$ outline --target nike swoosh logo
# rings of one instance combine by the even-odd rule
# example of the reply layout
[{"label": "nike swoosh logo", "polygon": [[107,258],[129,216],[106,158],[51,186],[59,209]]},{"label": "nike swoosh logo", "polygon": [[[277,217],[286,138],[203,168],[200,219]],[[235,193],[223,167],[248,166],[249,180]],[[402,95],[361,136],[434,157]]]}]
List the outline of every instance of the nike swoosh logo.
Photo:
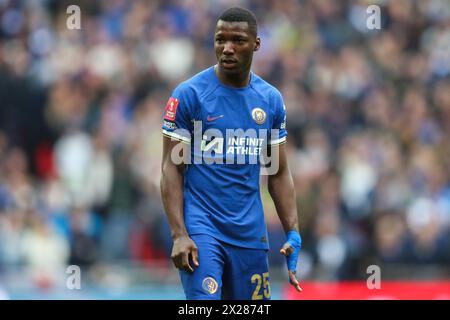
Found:
[{"label": "nike swoosh logo", "polygon": [[214,117],[208,116],[206,120],[209,122],[216,120],[220,118],[224,117],[224,115],[222,115]]}]

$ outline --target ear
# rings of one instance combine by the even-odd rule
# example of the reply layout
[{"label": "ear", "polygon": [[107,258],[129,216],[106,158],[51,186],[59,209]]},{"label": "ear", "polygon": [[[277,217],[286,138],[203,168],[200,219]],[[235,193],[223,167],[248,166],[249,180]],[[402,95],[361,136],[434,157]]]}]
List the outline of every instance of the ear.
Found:
[{"label": "ear", "polygon": [[260,47],[261,43],[261,41],[259,37],[257,37],[255,41],[255,45],[253,51],[258,51]]}]

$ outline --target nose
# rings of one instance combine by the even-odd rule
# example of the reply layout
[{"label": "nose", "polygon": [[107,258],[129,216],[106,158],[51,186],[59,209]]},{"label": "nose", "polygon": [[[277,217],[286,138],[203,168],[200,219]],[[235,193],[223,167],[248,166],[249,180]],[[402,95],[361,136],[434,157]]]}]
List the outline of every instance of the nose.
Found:
[{"label": "nose", "polygon": [[226,41],[224,45],[223,52],[223,54],[228,55],[233,54],[234,52],[234,47],[232,41]]}]

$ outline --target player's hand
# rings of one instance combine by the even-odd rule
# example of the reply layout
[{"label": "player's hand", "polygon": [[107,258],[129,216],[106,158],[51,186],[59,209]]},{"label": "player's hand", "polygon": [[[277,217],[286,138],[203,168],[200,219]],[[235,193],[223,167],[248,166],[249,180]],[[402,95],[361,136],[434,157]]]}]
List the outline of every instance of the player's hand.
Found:
[{"label": "player's hand", "polygon": [[186,236],[181,236],[175,239],[172,250],[171,258],[176,268],[185,270],[192,273],[194,270],[188,261],[191,256],[194,266],[197,267],[199,266],[198,259],[198,251],[197,247],[194,242],[189,236],[185,235]]},{"label": "player's hand", "polygon": [[280,250],[280,253],[285,256],[287,261],[289,281],[291,285],[299,292],[303,291],[302,290],[296,277],[296,273],[298,257],[300,251],[301,245],[301,238],[298,232],[293,230],[288,232],[287,237],[287,241]]}]

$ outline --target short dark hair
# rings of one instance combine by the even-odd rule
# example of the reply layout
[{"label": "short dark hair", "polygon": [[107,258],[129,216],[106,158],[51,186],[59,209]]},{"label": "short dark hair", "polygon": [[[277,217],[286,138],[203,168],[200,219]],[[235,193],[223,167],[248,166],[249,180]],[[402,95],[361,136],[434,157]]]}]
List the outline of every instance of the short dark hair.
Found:
[{"label": "short dark hair", "polygon": [[218,20],[220,20],[230,22],[247,22],[248,24],[249,29],[250,33],[256,37],[257,35],[257,23],[255,15],[250,11],[244,8],[238,7],[233,7],[226,10],[219,16]]}]

